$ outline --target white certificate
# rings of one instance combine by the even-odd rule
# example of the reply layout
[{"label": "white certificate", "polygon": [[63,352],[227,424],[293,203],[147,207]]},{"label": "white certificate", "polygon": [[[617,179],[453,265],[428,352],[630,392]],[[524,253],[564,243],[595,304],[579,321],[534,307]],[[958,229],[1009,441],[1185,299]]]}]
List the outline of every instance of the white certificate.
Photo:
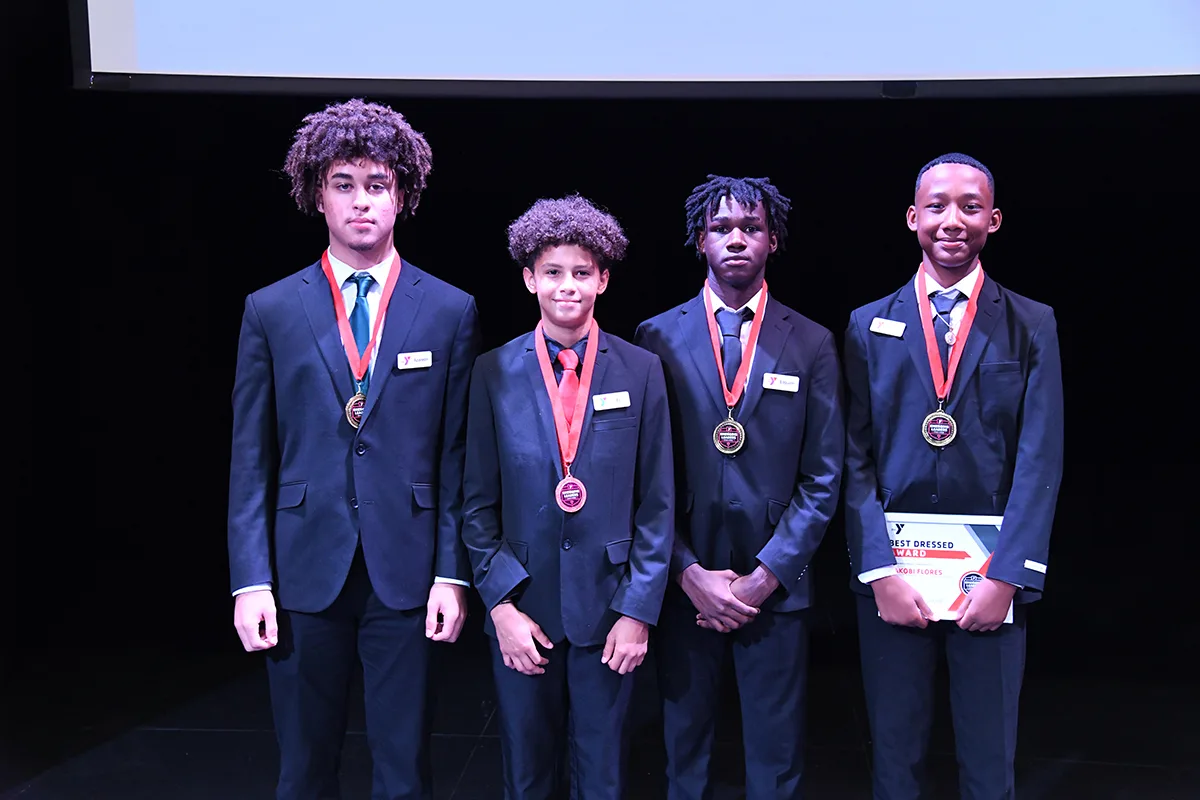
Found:
[{"label": "white certificate", "polygon": [[[967,593],[985,577],[1002,526],[1003,516],[988,516],[885,513],[888,532],[896,562],[896,572],[920,593],[937,620],[956,620]],[[1011,603],[1005,621],[1012,623],[1013,611]]]}]

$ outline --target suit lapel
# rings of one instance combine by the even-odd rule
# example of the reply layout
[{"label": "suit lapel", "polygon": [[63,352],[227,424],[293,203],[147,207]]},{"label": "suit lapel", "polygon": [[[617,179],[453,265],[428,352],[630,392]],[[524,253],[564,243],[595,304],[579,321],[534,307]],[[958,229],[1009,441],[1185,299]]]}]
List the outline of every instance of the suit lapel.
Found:
[{"label": "suit lapel", "polygon": [[363,417],[363,425],[370,414],[393,371],[392,366],[396,354],[402,351],[416,319],[423,297],[423,290],[419,289],[420,272],[402,260],[401,272],[388,305],[369,386]]},{"label": "suit lapel", "polygon": [[978,297],[976,315],[964,346],[965,348],[956,372],[954,383],[950,388],[950,396],[947,412],[955,409],[964,393],[960,388],[965,386],[978,367],[991,335],[1001,315],[1000,294],[997,284],[984,274],[981,279],[985,281]]},{"label": "suit lapel", "polygon": [[334,390],[339,400],[339,404],[346,402],[354,393],[353,378],[350,373],[349,364],[340,336],[331,288],[318,261],[304,276],[299,291],[300,299],[320,353],[330,373]]},{"label": "suit lapel", "polygon": [[[600,330],[597,355],[593,371],[592,380],[588,390],[591,395],[602,393],[600,389],[604,384],[603,382],[608,369],[608,346],[606,334]],[[578,462],[590,437],[591,423],[594,411],[591,397],[587,397],[585,405],[583,427],[577,452],[576,461]]]},{"label": "suit lapel", "polygon": [[906,345],[930,404],[930,412],[937,407],[937,401],[929,358],[927,353],[919,307],[913,282],[911,278],[898,295],[896,308],[898,319],[906,325],[902,337]]},{"label": "suit lapel", "polygon": [[549,445],[549,451],[553,456],[556,474],[559,479],[563,478],[562,466],[558,451],[558,442],[554,419],[553,409],[541,371],[537,353],[534,348],[538,343],[535,338],[536,333],[530,333],[527,337],[525,352],[517,359],[522,362],[529,379],[532,395],[535,399],[538,419],[541,425],[542,433]]},{"label": "suit lapel", "polygon": [[727,415],[727,406],[720,388],[720,377],[713,351],[702,290],[699,295],[683,307],[679,319],[680,328],[685,344],[695,363],[699,382],[706,387],[715,407],[720,411],[722,418]]},{"label": "suit lapel", "polygon": [[776,370],[781,353],[792,330],[792,325],[786,321],[786,314],[781,306],[768,295],[763,323],[760,329],[758,342],[754,351],[750,374],[748,375],[741,410],[734,415],[740,420],[749,420],[763,394],[763,375]]}]

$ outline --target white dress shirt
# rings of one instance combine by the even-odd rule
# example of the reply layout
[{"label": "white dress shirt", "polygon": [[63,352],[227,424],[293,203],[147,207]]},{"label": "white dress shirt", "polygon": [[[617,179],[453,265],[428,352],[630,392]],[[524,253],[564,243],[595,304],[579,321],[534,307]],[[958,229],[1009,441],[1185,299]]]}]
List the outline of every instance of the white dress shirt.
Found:
[{"label": "white dress shirt", "polygon": [[[712,289],[706,280],[704,289],[708,294],[714,315],[717,311],[722,309],[737,312],[747,308],[757,313],[759,300],[763,295],[765,285],[742,306],[737,309],[731,308],[722,301]],[[742,322],[739,334],[743,355],[745,354],[753,319]],[[754,354],[751,354],[747,375],[748,383],[750,371],[752,371]],[[764,298],[763,315],[766,311],[765,297]],[[728,387],[732,390],[732,386]]]},{"label": "white dress shirt", "polygon": [[[384,285],[388,279],[395,254],[394,249],[383,261],[365,270],[374,279],[367,291],[367,300],[369,315],[369,331],[382,337],[383,327],[386,323],[386,313],[377,333],[375,327]],[[347,317],[352,313],[358,294],[357,284],[350,278],[359,271],[337,258],[333,253],[328,252],[329,259],[335,279],[339,283]],[[269,590],[273,588],[271,584],[260,584],[241,588],[233,592],[233,596],[252,591]],[[434,583],[450,583],[463,586],[470,586],[467,582],[451,578],[435,577]],[[376,344],[372,351],[368,374],[373,374],[374,366],[378,355],[379,347],[377,339]]]}]

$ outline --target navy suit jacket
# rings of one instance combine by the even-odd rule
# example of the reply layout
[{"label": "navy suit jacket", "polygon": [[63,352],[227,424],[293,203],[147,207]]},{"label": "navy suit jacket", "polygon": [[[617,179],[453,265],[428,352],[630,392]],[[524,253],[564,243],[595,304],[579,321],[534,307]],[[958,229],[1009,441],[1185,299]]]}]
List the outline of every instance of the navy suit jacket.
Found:
[{"label": "navy suit jacket", "polygon": [[[309,613],[325,609],[336,599],[347,577],[359,538],[375,592],[386,606],[403,611],[425,605],[434,575],[469,581],[469,566],[460,539],[461,482],[470,370],[478,348],[477,315],[473,298],[404,261],[387,311],[361,425],[357,431],[347,422],[343,406],[356,391],[336,321],[331,287],[318,262],[247,297],[240,335],[233,399],[233,432],[228,533],[232,589],[271,582],[282,608]],[[431,368],[398,370],[398,353],[432,351]]]},{"label": "navy suit jacket", "polygon": [[[884,521],[884,511],[941,514],[1004,515],[1004,523],[987,575],[1028,589],[1017,593],[1017,602],[1032,601],[1043,588],[1050,535],[1063,464],[1063,405],[1060,358],[1055,319],[1051,308],[1004,289],[985,274],[974,318],[946,408],[958,424],[957,438],[944,448],[935,448],[923,440],[921,422],[937,405],[913,280],[887,297],[857,309],[850,317],[845,344],[845,370],[849,387],[846,483],[846,524],[854,590],[867,595],[871,590],[857,579],[858,574],[896,563]],[[901,338],[869,331],[875,317],[906,323]]]},{"label": "navy suit jacket", "polygon": [[[672,566],[673,576],[697,561],[708,570],[730,569],[748,575],[761,561],[782,584],[764,606],[779,611],[799,610],[811,605],[811,581],[807,571],[837,505],[845,438],[838,357],[831,332],[769,296],[746,389],[734,416],[746,429],[746,444],[737,454],[727,457],[715,449],[712,438],[714,427],[728,415],[710,337],[703,294],[640,325],[634,341],[661,357],[666,375],[674,433],[679,516]],[[763,389],[767,372],[797,377],[800,389],[795,393]]]},{"label": "navy suit jacket", "polygon": [[[591,396],[628,391],[630,406],[596,411],[590,399],[572,473],[587,487],[585,507],[569,515],[558,507],[553,493],[563,474],[551,404],[537,358],[533,332],[478,357],[472,378],[464,485],[463,535],[474,570],[475,583],[488,610],[518,590],[518,607],[536,622],[553,642],[566,639],[575,646],[601,645],[619,614],[655,625],[666,586],[674,531],[674,495],[669,414],[661,365],[655,356],[601,331],[591,387]],[[489,617],[486,629],[494,635]]]}]

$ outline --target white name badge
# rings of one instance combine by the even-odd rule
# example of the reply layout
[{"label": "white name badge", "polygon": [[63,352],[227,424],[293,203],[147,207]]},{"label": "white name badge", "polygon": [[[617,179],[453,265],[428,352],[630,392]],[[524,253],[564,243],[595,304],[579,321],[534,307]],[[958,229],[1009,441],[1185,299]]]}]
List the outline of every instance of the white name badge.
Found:
[{"label": "white name badge", "polygon": [[902,336],[907,324],[899,321],[876,317],[872,321],[870,328],[871,332],[898,338]]},{"label": "white name badge", "polygon": [[400,353],[397,357],[397,369],[402,370],[428,368],[432,366],[432,351],[418,351],[409,353]]},{"label": "white name badge", "polygon": [[626,391],[594,395],[592,399],[594,410],[599,411],[622,408],[626,408],[631,405],[630,394]]},{"label": "white name badge", "polygon": [[799,391],[800,381],[799,376],[770,373],[765,373],[763,379],[763,388],[766,389],[790,392],[794,393]]}]

